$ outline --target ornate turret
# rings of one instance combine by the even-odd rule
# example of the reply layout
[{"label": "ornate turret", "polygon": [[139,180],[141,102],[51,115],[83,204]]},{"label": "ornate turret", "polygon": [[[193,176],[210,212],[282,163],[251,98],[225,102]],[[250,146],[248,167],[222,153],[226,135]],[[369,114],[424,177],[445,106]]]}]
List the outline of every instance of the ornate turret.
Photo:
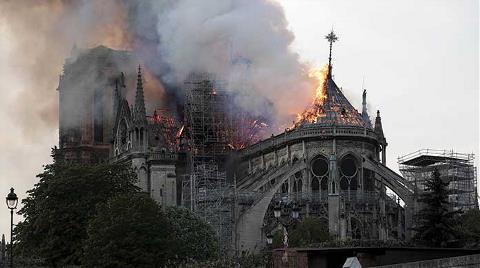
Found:
[{"label": "ornate turret", "polygon": [[377,134],[381,148],[380,149],[382,153],[382,157],[381,161],[385,166],[386,164],[386,148],[388,144],[387,144],[383,131],[382,123],[381,122],[380,112],[381,111],[377,110],[377,116],[375,120],[374,132]]},{"label": "ornate turret", "polygon": [[366,94],[366,90],[364,89],[362,96],[362,111],[361,115],[367,127],[371,127],[371,123],[367,110]]},{"label": "ornate turret", "polygon": [[119,90],[119,83],[118,79],[116,80],[115,81],[115,85],[113,99],[113,111],[116,118],[118,112],[118,108],[120,104],[121,96]]},{"label": "ornate turret", "polygon": [[375,120],[374,132],[381,138],[385,139],[384,135],[381,121],[380,112],[381,111],[377,110],[377,116]]},{"label": "ornate turret", "polygon": [[138,70],[137,81],[136,94],[135,99],[134,114],[133,118],[136,123],[146,123],[146,112],[144,96],[142,77],[140,64]]}]

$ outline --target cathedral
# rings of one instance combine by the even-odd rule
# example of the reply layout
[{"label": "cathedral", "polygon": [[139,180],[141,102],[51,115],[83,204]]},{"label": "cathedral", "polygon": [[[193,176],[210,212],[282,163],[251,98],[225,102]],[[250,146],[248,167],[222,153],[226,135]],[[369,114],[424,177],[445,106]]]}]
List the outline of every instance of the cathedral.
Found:
[{"label": "cathedral", "polygon": [[[220,83],[208,76],[187,77],[182,89],[186,95],[182,116],[172,116],[167,110],[146,107],[143,71],[128,51],[117,51],[101,46],[93,49],[72,51],[72,56],[66,60],[58,89],[60,102],[59,148],[55,150],[55,159],[60,162],[92,164],[102,162],[128,163],[138,175],[138,185],[162,206],[186,206],[213,225],[223,244],[238,250],[259,250],[265,246],[267,237],[280,227],[273,212],[276,206],[295,206],[299,213],[299,220],[308,217],[316,217],[323,221],[332,236],[339,240],[355,239],[404,241],[409,239],[413,213],[412,184],[386,166],[387,143],[378,110],[373,125],[367,111],[366,90],[362,95],[362,111],[358,113],[332,78],[331,56],[321,94],[322,98],[306,111],[293,127],[284,132],[246,146],[236,147],[233,140],[236,125],[230,122],[244,122],[225,113],[228,96],[222,93]],[[330,47],[335,40],[331,35]]]},{"label": "cathedral", "polygon": [[177,165],[182,162],[177,155],[177,134],[179,130],[176,123],[155,110],[152,115],[147,115],[145,104],[142,71],[139,65],[136,80],[130,75],[131,80],[136,81],[134,104],[130,105],[125,97],[128,92],[126,84],[127,76],[124,74],[135,68],[128,52],[112,50],[101,46],[90,50],[71,52],[79,54],[75,62],[66,61],[64,72],[61,76],[58,90],[60,101],[60,134],[59,147],[55,152],[56,161],[67,163],[93,164],[102,162],[129,163],[137,174],[139,187],[150,194],[153,199],[165,206],[175,206],[179,204],[177,171],[183,169]]}]

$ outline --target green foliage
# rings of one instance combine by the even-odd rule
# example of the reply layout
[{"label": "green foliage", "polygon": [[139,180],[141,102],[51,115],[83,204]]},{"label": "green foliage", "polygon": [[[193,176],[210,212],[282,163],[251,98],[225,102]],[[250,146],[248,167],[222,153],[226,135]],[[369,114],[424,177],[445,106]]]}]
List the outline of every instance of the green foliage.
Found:
[{"label": "green foliage", "polygon": [[87,236],[86,228],[89,220],[96,214],[96,205],[114,196],[139,191],[134,184],[137,176],[128,168],[122,165],[79,166],[54,164],[45,166],[44,172],[36,176],[41,180],[28,192],[28,197],[22,201],[23,207],[18,213],[24,217],[24,221],[18,224],[15,229],[15,237],[18,254],[26,256],[35,256],[44,260],[48,266],[55,267],[73,264],[78,265],[83,254],[82,242]]},{"label": "green foliage", "polygon": [[189,210],[182,208],[168,207],[165,212],[170,225],[172,226],[172,231],[175,238],[175,254],[174,259],[181,262],[192,259],[196,261],[203,261],[210,260],[217,257],[218,249],[218,244],[216,236],[211,226],[206,223],[202,220],[191,213]]},{"label": "green foliage", "polygon": [[425,191],[419,197],[418,201],[424,203],[424,207],[417,215],[417,227],[412,229],[416,232],[414,239],[417,244],[421,245],[437,247],[445,247],[454,240],[457,235],[453,227],[455,215],[459,213],[456,211],[451,211],[449,208],[448,196],[450,192],[448,189],[449,182],[443,182],[438,171],[436,169],[430,178],[425,181]]},{"label": "green foliage", "polygon": [[281,248],[283,247],[283,243],[284,237],[283,229],[278,229],[280,230],[276,230],[273,234],[272,245],[273,248]]},{"label": "green foliage", "polygon": [[[309,246],[316,243],[320,243],[331,240],[331,238],[329,234],[328,227],[320,218],[316,217],[306,217],[299,223],[290,228],[288,236],[288,243],[289,247],[304,247]],[[274,248],[278,248],[283,247],[283,230],[277,230],[273,235],[273,241],[272,243]]]},{"label": "green foliage", "polygon": [[458,217],[456,230],[460,235],[460,239],[463,243],[463,246],[471,248],[478,248],[480,245],[480,210],[476,209],[470,209]]},{"label": "green foliage", "polygon": [[131,194],[118,196],[114,197],[104,204],[99,205],[97,211],[97,215],[90,221],[88,229],[88,238],[84,244],[84,253],[82,265],[86,267],[160,267],[166,264],[167,260],[173,253],[169,252],[173,249],[172,244],[174,236],[169,224],[159,205],[145,193],[133,193]]},{"label": "green foliage", "polygon": [[299,224],[289,233],[289,246],[296,247],[301,247],[308,246],[314,243],[320,243],[331,239],[329,233],[328,226],[317,217],[307,217]]}]

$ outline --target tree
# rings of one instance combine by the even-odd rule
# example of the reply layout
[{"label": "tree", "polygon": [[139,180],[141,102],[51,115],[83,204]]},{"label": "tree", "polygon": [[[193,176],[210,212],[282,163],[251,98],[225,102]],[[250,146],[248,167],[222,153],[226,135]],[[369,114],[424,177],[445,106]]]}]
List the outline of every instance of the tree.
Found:
[{"label": "tree", "polygon": [[417,243],[422,245],[438,247],[445,247],[456,238],[456,233],[453,227],[454,225],[455,215],[459,213],[450,209],[448,198],[450,192],[448,189],[449,182],[444,182],[440,177],[438,170],[434,170],[431,178],[425,180],[425,190],[419,197],[418,201],[424,203],[424,206],[417,215],[417,227],[412,229],[416,231],[414,239]]},{"label": "tree", "polygon": [[[319,218],[317,217],[305,217],[302,221],[295,225],[290,228],[288,235],[288,242],[289,246],[294,247],[301,247],[323,242],[331,240],[328,229],[328,225]],[[274,233],[273,240],[273,247],[283,247],[283,231],[279,230]]]},{"label": "tree", "polygon": [[104,202],[113,196],[131,193],[140,190],[135,186],[136,174],[127,166],[115,164],[105,164],[94,166],[64,165],[58,164],[46,165],[43,173],[36,176],[41,179],[28,193],[27,198],[22,201],[23,206],[18,213],[24,217],[24,221],[17,225],[14,232],[17,251],[25,256],[33,256],[43,259],[48,266],[55,267],[73,264],[78,265],[83,254],[82,241],[87,238],[87,223],[95,215],[97,204]]},{"label": "tree", "polygon": [[159,205],[145,193],[134,193],[132,194],[115,196],[105,203],[98,206],[97,213],[95,217],[90,221],[88,228],[88,237],[84,244],[84,254],[82,265],[86,267],[163,267],[176,250],[173,244],[174,233]]},{"label": "tree", "polygon": [[316,243],[324,242],[330,240],[330,236],[327,223],[323,222],[320,218],[316,217],[306,217],[299,225],[290,232],[289,237],[289,244],[295,247],[306,246]]},{"label": "tree", "polygon": [[476,209],[469,209],[459,217],[457,223],[457,231],[461,236],[461,240],[466,247],[471,247],[478,248],[480,245],[480,210]]},{"label": "tree", "polygon": [[166,215],[171,226],[172,226],[172,230],[175,237],[175,259],[180,262],[192,259],[196,261],[204,261],[213,259],[217,256],[218,248],[218,244],[216,236],[211,226],[193,214],[189,210],[182,208],[168,207],[166,210]]}]

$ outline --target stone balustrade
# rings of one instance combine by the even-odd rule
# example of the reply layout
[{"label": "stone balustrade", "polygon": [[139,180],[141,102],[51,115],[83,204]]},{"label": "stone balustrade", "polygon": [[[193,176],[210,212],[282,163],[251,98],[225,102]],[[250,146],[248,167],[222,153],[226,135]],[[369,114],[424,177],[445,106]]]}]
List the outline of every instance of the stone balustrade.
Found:
[{"label": "stone balustrade", "polygon": [[247,157],[261,152],[263,153],[270,150],[274,150],[275,148],[298,140],[302,140],[312,138],[329,138],[346,136],[351,137],[360,137],[370,139],[375,141],[378,140],[377,134],[371,129],[355,126],[337,126],[317,124],[310,124],[288,131],[288,130],[283,133],[264,140],[241,150],[239,155],[242,157]]}]

